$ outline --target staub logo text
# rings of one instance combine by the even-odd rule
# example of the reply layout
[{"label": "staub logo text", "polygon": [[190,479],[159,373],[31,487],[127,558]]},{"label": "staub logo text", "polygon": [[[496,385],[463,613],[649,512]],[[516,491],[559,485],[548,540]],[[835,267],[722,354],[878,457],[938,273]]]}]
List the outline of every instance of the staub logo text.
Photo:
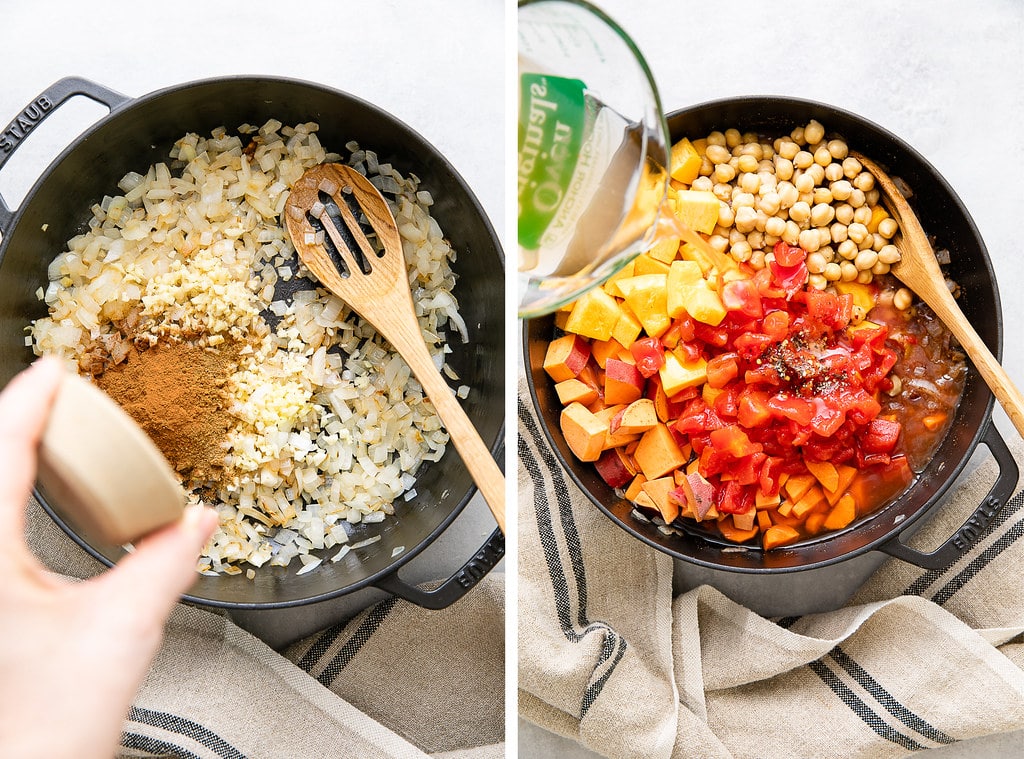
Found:
[{"label": "staub logo text", "polygon": [[22,111],[0,135],[0,150],[4,153],[10,153],[14,148],[44,117],[53,107],[52,103],[46,96],[41,96]]}]

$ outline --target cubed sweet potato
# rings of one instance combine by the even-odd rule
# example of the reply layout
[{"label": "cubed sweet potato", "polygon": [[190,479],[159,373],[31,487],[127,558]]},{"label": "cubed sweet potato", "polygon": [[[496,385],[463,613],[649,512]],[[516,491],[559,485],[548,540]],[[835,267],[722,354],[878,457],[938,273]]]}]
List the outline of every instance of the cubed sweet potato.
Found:
[{"label": "cubed sweet potato", "polygon": [[660,423],[643,434],[634,456],[643,473],[649,480],[659,478],[684,465],[688,457],[679,446],[672,433],[666,425]]},{"label": "cubed sweet potato", "polygon": [[560,426],[565,440],[576,457],[584,462],[595,461],[600,457],[607,432],[607,425],[580,403],[573,403],[563,409],[560,419]]},{"label": "cubed sweet potato", "polygon": [[591,354],[590,344],[578,335],[574,334],[567,334],[554,340],[549,343],[542,366],[555,383],[577,377],[587,364]]},{"label": "cubed sweet potato", "polygon": [[610,405],[629,404],[642,397],[645,380],[637,368],[630,364],[616,358],[607,358],[605,366],[605,377],[604,392],[605,402]]},{"label": "cubed sweet potato", "polygon": [[556,383],[555,389],[560,401],[564,406],[574,402],[578,402],[586,406],[599,398],[599,394],[597,390],[576,378],[572,378]]},{"label": "cubed sweet potato", "polygon": [[679,504],[667,495],[676,488],[672,476],[667,476],[645,482],[642,487],[644,491],[648,494],[656,505],[666,523],[670,523],[678,517],[680,512]]}]

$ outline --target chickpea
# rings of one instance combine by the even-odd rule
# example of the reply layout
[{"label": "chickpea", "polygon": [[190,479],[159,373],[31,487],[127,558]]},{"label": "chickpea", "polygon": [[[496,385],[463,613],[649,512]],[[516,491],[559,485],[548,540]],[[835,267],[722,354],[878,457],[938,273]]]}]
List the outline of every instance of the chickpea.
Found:
[{"label": "chickpea", "polygon": [[813,194],[813,199],[815,204],[831,204],[833,200],[833,196],[830,189],[827,187],[822,186],[814,189]]},{"label": "chickpea", "polygon": [[732,198],[733,192],[733,188],[730,184],[724,183],[718,183],[713,186],[712,191],[720,201],[729,202]]},{"label": "chickpea", "polygon": [[808,220],[810,217],[810,208],[807,202],[799,200],[791,206],[789,210],[790,219],[797,223],[801,223]]},{"label": "chickpea", "polygon": [[705,154],[702,158],[702,162],[699,171],[699,176],[709,176],[713,173],[714,169],[714,164],[709,160]]},{"label": "chickpea", "polygon": [[873,280],[873,276],[869,269],[865,271],[859,271],[857,276],[856,281],[862,284],[870,284]]},{"label": "chickpea", "polygon": [[809,152],[805,150],[802,150],[794,157],[793,162],[794,166],[801,169],[807,169],[814,163],[813,155]]},{"label": "chickpea", "polygon": [[891,239],[895,234],[898,229],[898,225],[894,218],[889,217],[880,221],[878,227],[878,233],[887,239]]},{"label": "chickpea", "polygon": [[859,273],[859,272],[854,264],[850,261],[843,261],[840,263],[841,271],[841,281],[850,282],[855,281]]},{"label": "chickpea", "polygon": [[876,233],[878,232],[872,234],[872,249],[877,252],[885,245],[887,241],[880,235]]},{"label": "chickpea", "polygon": [[832,162],[832,156],[827,147],[823,145],[816,149],[813,156],[815,163],[823,168]]},{"label": "chickpea", "polygon": [[848,146],[843,140],[837,139],[833,139],[828,142],[827,145],[831,155],[837,161],[843,161],[848,155]]},{"label": "chickpea", "polygon": [[833,242],[837,244],[844,242],[848,239],[847,225],[838,222],[834,222],[830,228],[830,235]]},{"label": "chickpea", "polygon": [[753,141],[747,141],[739,146],[740,156],[747,155],[752,156],[755,160],[760,161],[764,155],[760,143]]},{"label": "chickpea", "polygon": [[824,169],[821,165],[816,163],[808,168],[808,172],[812,177],[816,185],[820,185],[824,180],[825,174]]},{"label": "chickpea", "polygon": [[720,202],[719,208],[718,225],[724,228],[728,228],[734,223],[735,215],[730,205],[725,202]]},{"label": "chickpea", "polygon": [[777,192],[769,192],[762,196],[758,204],[758,208],[768,215],[773,217],[779,212],[781,205],[781,198]]},{"label": "chickpea", "polygon": [[823,140],[825,131],[823,125],[816,120],[812,119],[804,129],[804,139],[810,144],[817,144]]},{"label": "chickpea", "polygon": [[726,146],[731,149],[736,147],[741,143],[742,137],[738,129],[732,128],[726,130],[724,134]]},{"label": "chickpea", "polygon": [[748,263],[756,270],[764,269],[765,265],[765,254],[763,250],[758,249],[754,249]]},{"label": "chickpea", "polygon": [[823,273],[825,268],[828,263],[823,255],[819,250],[808,254],[805,262],[809,273],[816,274]]},{"label": "chickpea", "polygon": [[792,161],[800,150],[799,145],[794,141],[783,138],[778,141],[776,151],[780,157]]},{"label": "chickpea", "polygon": [[715,184],[710,176],[698,176],[693,182],[690,189],[702,191],[712,191]]},{"label": "chickpea", "polygon": [[763,194],[774,190],[777,185],[777,178],[773,170],[769,171],[763,169],[758,171],[758,175],[760,179],[760,187],[759,191]]},{"label": "chickpea", "polygon": [[871,269],[877,261],[879,255],[874,251],[869,249],[860,251],[854,259],[854,263],[858,269],[862,271]]},{"label": "chickpea", "polygon": [[779,195],[782,209],[787,209],[797,202],[799,197],[799,193],[794,185],[788,182],[784,181],[778,185],[777,191]]},{"label": "chickpea", "polygon": [[865,205],[865,206],[856,207],[854,211],[854,222],[862,224],[866,227],[870,222],[873,214],[871,208]]},{"label": "chickpea", "polygon": [[763,244],[765,249],[770,249],[781,239],[779,235],[773,235],[765,233],[763,240]]},{"label": "chickpea", "polygon": [[831,242],[829,238],[821,247],[816,251],[822,255],[827,264],[835,259],[835,251],[829,243]]},{"label": "chickpea", "polygon": [[747,132],[742,134],[742,139],[741,137],[743,143],[756,143],[759,139],[757,134],[754,132]]},{"label": "chickpea", "polygon": [[749,154],[743,154],[738,157],[738,167],[739,171],[749,173],[756,172],[759,168],[759,159]]},{"label": "chickpea", "polygon": [[854,188],[851,193],[850,197],[847,202],[854,208],[858,208],[865,205],[866,199],[864,192],[858,188]]},{"label": "chickpea", "polygon": [[899,310],[905,310],[910,307],[913,297],[911,291],[906,288],[900,288],[893,296],[893,306]]},{"label": "chickpea", "polygon": [[842,179],[830,183],[830,189],[835,200],[846,201],[850,196],[853,190],[853,187],[849,181]]},{"label": "chickpea", "polygon": [[734,204],[735,219],[734,222],[736,230],[745,235],[754,230],[756,226],[756,213],[752,205],[742,205],[737,209]]},{"label": "chickpea", "polygon": [[785,231],[786,225],[786,220],[778,216],[773,215],[766,220],[765,228],[765,232],[767,236],[781,237]]},{"label": "chickpea", "polygon": [[740,185],[745,192],[753,194],[757,192],[760,186],[760,179],[756,173],[745,173],[740,176]]},{"label": "chickpea", "polygon": [[798,245],[800,233],[801,232],[800,228],[794,221],[790,220],[786,222],[785,229],[781,237],[790,245]]},{"label": "chickpea", "polygon": [[836,216],[836,220],[845,225],[851,224],[854,220],[854,211],[853,207],[846,203],[843,203],[835,206]]},{"label": "chickpea", "polygon": [[843,173],[842,166],[837,163],[831,163],[825,167],[825,177],[828,181],[833,182],[843,178]]},{"label": "chickpea", "polygon": [[841,268],[839,264],[832,262],[827,264],[823,273],[826,279],[830,282],[840,281],[841,277]]},{"label": "chickpea", "polygon": [[718,233],[727,236],[729,240],[730,246],[734,245],[739,242],[746,240],[746,233],[735,227],[731,228],[733,229],[719,231]]},{"label": "chickpea", "polygon": [[796,127],[791,131],[790,137],[797,145],[802,146],[806,144],[805,131],[804,127]]},{"label": "chickpea", "polygon": [[729,241],[727,237],[720,235],[711,235],[708,240],[709,245],[718,252],[723,253],[729,248]]},{"label": "chickpea", "polygon": [[847,232],[849,239],[858,245],[867,238],[869,234],[865,225],[859,222],[855,222],[852,224],[848,225]]},{"label": "chickpea", "polygon": [[858,250],[857,244],[851,240],[848,239],[838,244],[837,253],[844,259],[851,260],[857,255]]},{"label": "chickpea", "polygon": [[820,247],[825,247],[831,245],[831,234],[829,228],[825,226],[815,228],[815,230],[818,235]]},{"label": "chickpea", "polygon": [[745,206],[753,208],[755,201],[754,195],[741,190],[738,192],[733,194],[733,206]]},{"label": "chickpea", "polygon": [[853,179],[854,186],[865,193],[874,188],[875,184],[874,176],[869,172],[863,171]]},{"label": "chickpea", "polygon": [[881,276],[889,273],[890,265],[880,261],[876,261],[875,265],[872,267],[871,271],[874,276]]},{"label": "chickpea", "polygon": [[792,160],[783,157],[781,153],[774,159],[776,176],[781,180],[788,180],[793,177],[794,165]]},{"label": "chickpea", "polygon": [[712,163],[716,164],[728,163],[731,157],[731,155],[727,149],[723,145],[713,144],[709,142],[706,149],[706,156]]},{"label": "chickpea", "polygon": [[812,192],[807,192],[805,193],[800,193],[798,197],[798,202],[804,202],[809,206],[813,205],[814,197]]},{"label": "chickpea", "polygon": [[714,181],[718,183],[727,183],[732,181],[736,175],[736,170],[728,163],[720,163],[715,166],[715,169],[713,175]]},{"label": "chickpea", "polygon": [[816,227],[823,227],[829,224],[834,217],[834,210],[828,202],[819,202],[812,207],[810,213],[810,219],[812,224]]},{"label": "chickpea", "polygon": [[739,168],[740,159],[738,155],[732,155],[728,161],[728,165],[732,167],[735,172],[739,173],[740,169]]},{"label": "chickpea", "polygon": [[812,176],[806,172],[800,171],[799,176],[795,176],[793,181],[794,185],[800,193],[808,193],[814,191],[814,180]]},{"label": "chickpea", "polygon": [[880,192],[877,187],[865,192],[866,204],[873,207],[878,205],[881,198]]},{"label": "chickpea", "polygon": [[768,216],[764,211],[755,208],[755,218],[756,216],[755,224],[757,232],[763,233],[768,217]]},{"label": "chickpea", "polygon": [[799,246],[809,253],[817,251],[820,246],[820,239],[815,229],[807,229],[802,231],[799,236]]},{"label": "chickpea", "polygon": [[887,244],[878,252],[878,260],[891,265],[901,260],[901,256],[895,245]]},{"label": "chickpea", "polygon": [[772,145],[767,143],[760,143],[761,151],[761,155],[762,159],[768,159],[772,158],[776,151]]},{"label": "chickpea", "polygon": [[752,254],[752,249],[749,243],[745,239],[735,243],[730,247],[730,255],[737,261],[742,263],[748,261]]},{"label": "chickpea", "polygon": [[812,274],[808,276],[808,285],[820,291],[825,289],[828,285],[828,280],[821,274]]},{"label": "chickpea", "polygon": [[763,172],[770,173],[773,177],[775,171],[774,160],[774,156],[771,158],[765,158],[758,162],[758,166],[757,170],[759,174]]},{"label": "chickpea", "polygon": [[724,134],[719,131],[712,131],[707,137],[707,146],[711,145],[726,146],[726,139]]},{"label": "chickpea", "polygon": [[753,250],[758,250],[764,247],[764,233],[762,228],[761,216],[758,219],[758,228],[754,231],[748,234],[747,241]]},{"label": "chickpea", "polygon": [[858,176],[863,167],[859,160],[851,156],[849,156],[842,161],[843,174],[847,179],[851,180]]}]

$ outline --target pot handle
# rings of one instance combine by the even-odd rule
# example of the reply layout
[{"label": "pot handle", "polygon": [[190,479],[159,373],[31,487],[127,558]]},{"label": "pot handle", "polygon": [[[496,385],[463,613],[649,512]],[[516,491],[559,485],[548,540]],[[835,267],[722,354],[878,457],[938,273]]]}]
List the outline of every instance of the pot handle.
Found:
[{"label": "pot handle", "polygon": [[[66,77],[52,84],[23,109],[0,133],[0,169],[5,164],[32,130],[57,110],[57,108],[73,96],[82,95],[96,101],[112,110],[131,99],[125,96],[87,79],[76,77]],[[0,196],[0,231],[5,230],[14,213]]]},{"label": "pot handle", "polygon": [[437,610],[446,608],[460,599],[494,568],[505,554],[505,539],[500,529],[495,529],[480,549],[453,575],[435,589],[427,590],[405,583],[395,572],[373,583],[376,587],[426,609]]},{"label": "pot handle", "polygon": [[994,424],[990,424],[983,440],[997,462],[999,472],[996,481],[978,507],[956,532],[939,547],[931,553],[920,552],[901,542],[899,534],[877,548],[881,551],[925,569],[942,569],[951,564],[974,545],[991,521],[1010,498],[1018,481],[1019,469],[1005,442]]}]

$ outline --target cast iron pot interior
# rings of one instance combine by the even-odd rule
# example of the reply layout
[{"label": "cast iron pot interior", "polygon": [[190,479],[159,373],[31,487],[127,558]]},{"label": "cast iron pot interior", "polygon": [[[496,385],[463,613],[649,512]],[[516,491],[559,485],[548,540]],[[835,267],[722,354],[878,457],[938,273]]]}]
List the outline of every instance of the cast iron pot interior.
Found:
[{"label": "cast iron pot interior", "polygon": [[[381,163],[390,162],[404,175],[416,174],[435,199],[432,212],[457,251],[458,296],[471,340],[465,345],[455,336],[449,362],[472,391],[462,405],[484,439],[497,451],[501,446],[504,401],[503,260],[500,244],[481,206],[451,164],[416,132],[379,108],[345,93],[302,81],[257,77],[235,77],[184,84],[121,103],[64,151],[33,187],[6,232],[0,252],[0,386],[31,362],[33,355],[24,344],[25,326],[47,312],[33,292],[47,283],[47,265],[63,249],[66,241],[86,228],[90,206],[116,190],[117,181],[128,171],[143,171],[154,162],[165,160],[172,143],[188,132],[206,134],[221,125],[232,131],[244,123],[259,125],[273,117],[287,124],[315,121],[320,124],[319,138],[326,148],[346,155],[345,144],[353,139],[378,153]],[[396,516],[378,524],[357,526],[350,538],[353,542],[379,534],[382,540],[303,576],[295,576],[296,568],[263,567],[252,582],[240,576],[199,577],[186,598],[202,604],[243,608],[269,608],[324,600],[388,578],[443,531],[459,513],[476,491],[453,445],[442,459],[421,468],[413,501],[396,503]],[[123,554],[120,548],[100,544],[79,533],[56,513],[59,509],[40,491],[39,500],[64,529],[93,555],[109,565]]]},{"label": "cast iron pot interior", "polygon": [[[546,345],[554,334],[553,316],[528,321],[523,336],[531,393],[548,438],[561,463],[582,491],[617,524],[639,539],[676,558],[710,568],[741,572],[771,573],[807,569],[831,564],[876,548],[903,531],[937,504],[988,430],[992,403],[990,391],[975,371],[971,370],[952,427],[931,461],[909,490],[875,514],[861,519],[843,531],[811,539],[791,547],[765,552],[759,549],[722,551],[727,542],[689,522],[686,536],[666,536],[654,526],[631,517],[632,504],[616,496],[591,465],[580,462],[572,455],[559,430],[560,403],[542,366]],[[907,182],[915,194],[911,201],[926,231],[937,238],[937,248],[947,247],[953,256],[948,271],[961,286],[960,307],[997,358],[1001,352],[1002,324],[998,289],[984,242],[962,202],[938,172],[913,148],[884,129],[852,113],[816,102],[776,97],[747,97],[709,102],[677,111],[667,117],[673,143],[685,136],[694,139],[731,127],[777,137],[816,118],[828,133],[844,136],[851,148],[871,157]]]}]

